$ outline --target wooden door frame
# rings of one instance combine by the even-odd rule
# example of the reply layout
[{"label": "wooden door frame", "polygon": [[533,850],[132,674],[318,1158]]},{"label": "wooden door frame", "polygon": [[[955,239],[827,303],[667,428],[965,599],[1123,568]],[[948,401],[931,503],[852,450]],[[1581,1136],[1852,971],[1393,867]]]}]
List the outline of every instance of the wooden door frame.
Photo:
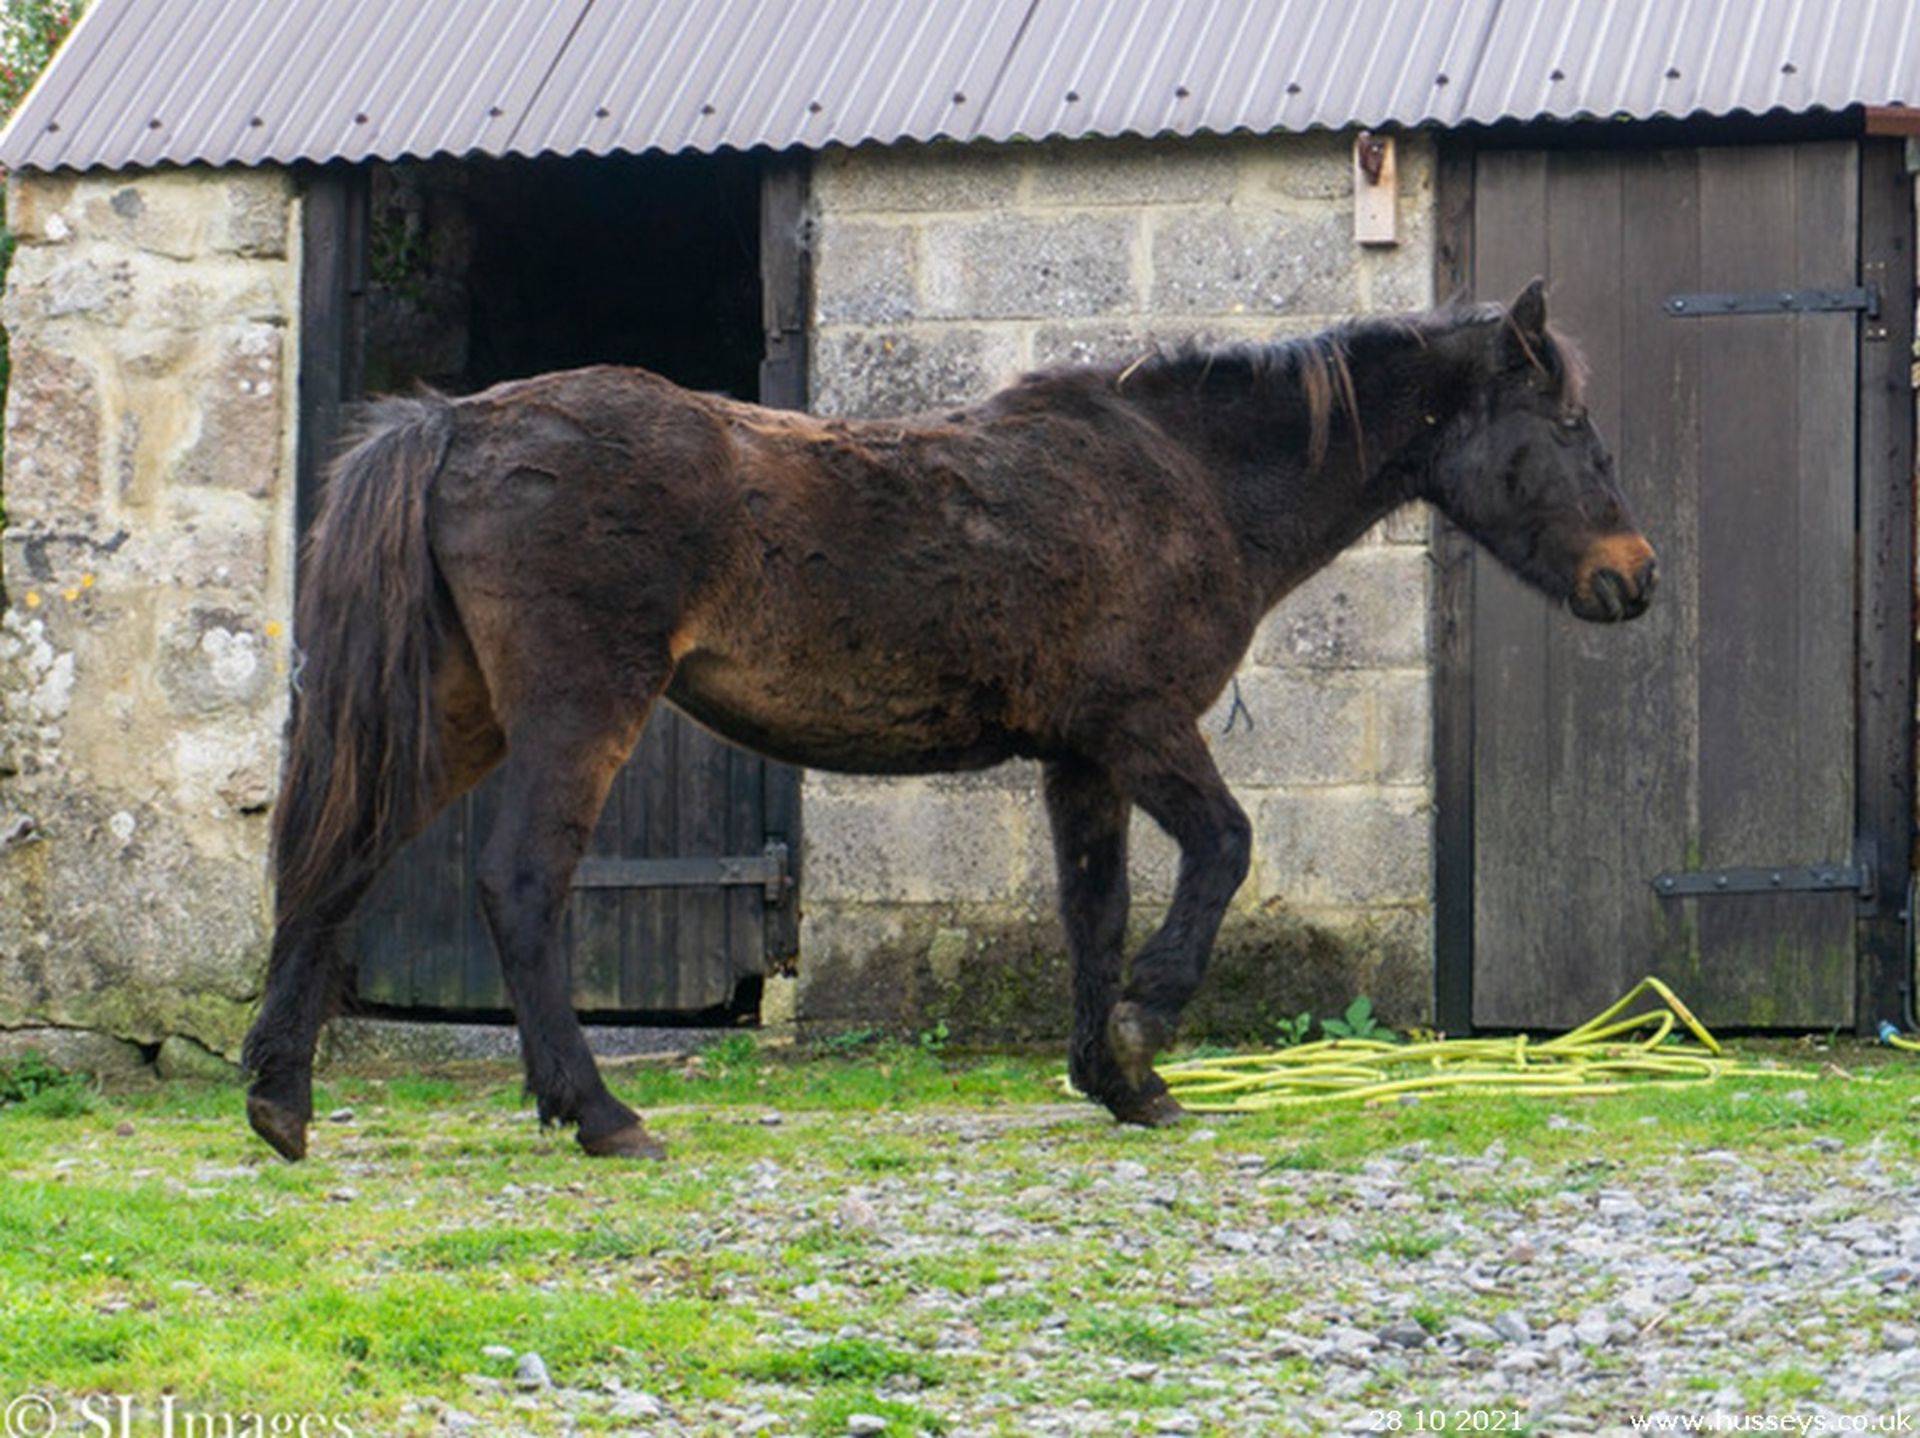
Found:
[{"label": "wooden door frame", "polygon": [[[1859,325],[1856,379],[1855,854],[1873,863],[1876,896],[1856,926],[1856,1028],[1870,1035],[1884,1019],[1902,1025],[1913,1009],[1909,902],[1915,814],[1914,393],[1911,376],[1915,287],[1914,186],[1898,139],[1858,135],[1862,282],[1881,288],[1880,319]],[[1442,1031],[1461,1035],[1473,1029],[1474,871],[1473,545],[1456,527],[1436,516],[1433,544],[1433,748],[1435,767],[1435,1014]],[[1471,135],[1449,132],[1438,139],[1434,289],[1440,298],[1473,298],[1475,167],[1482,145]],[[1665,133],[1666,144],[1703,144],[1714,134]],[[1563,131],[1540,136],[1542,149],[1568,141]],[[1795,136],[1758,134],[1739,138],[1790,143]]]},{"label": "wooden door frame", "polygon": [[1915,393],[1912,382],[1915,290],[1915,181],[1906,171],[1903,143],[1895,138],[1866,137],[1860,147],[1861,281],[1881,289],[1880,316],[1860,324],[1856,377],[1857,515],[1856,586],[1856,855],[1873,854],[1877,902],[1859,924],[1856,1027],[1870,1035],[1883,1020],[1903,1026],[1912,1012],[1911,896],[1915,790],[1914,759],[1914,487]]},{"label": "wooden door frame", "polygon": [[301,200],[296,460],[296,542],[303,540],[315,515],[326,471],[341,443],[343,407],[365,395],[365,304],[369,275],[368,217],[370,172],[366,167],[337,162],[322,166],[307,166],[296,172]]},{"label": "wooden door frame", "polygon": [[[759,253],[765,350],[760,372],[759,402],[770,407],[803,411],[810,406],[809,327],[812,297],[811,154],[795,148],[765,158],[762,169],[759,227]],[[769,759],[765,769],[765,826],[770,840],[785,843],[790,881],[785,901],[766,911],[767,973],[788,972],[798,957],[803,866],[801,770]]]}]

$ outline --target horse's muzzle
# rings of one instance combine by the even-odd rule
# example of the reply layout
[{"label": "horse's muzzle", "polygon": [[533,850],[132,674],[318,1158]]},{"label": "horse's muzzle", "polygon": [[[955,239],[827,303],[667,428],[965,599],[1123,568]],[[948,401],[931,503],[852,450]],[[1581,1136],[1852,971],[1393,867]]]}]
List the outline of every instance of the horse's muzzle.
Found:
[{"label": "horse's muzzle", "polygon": [[1644,537],[1634,533],[1608,535],[1593,544],[1580,564],[1575,586],[1568,602],[1572,613],[1585,621],[1608,623],[1634,619],[1646,611],[1657,581],[1657,561],[1653,550]]}]

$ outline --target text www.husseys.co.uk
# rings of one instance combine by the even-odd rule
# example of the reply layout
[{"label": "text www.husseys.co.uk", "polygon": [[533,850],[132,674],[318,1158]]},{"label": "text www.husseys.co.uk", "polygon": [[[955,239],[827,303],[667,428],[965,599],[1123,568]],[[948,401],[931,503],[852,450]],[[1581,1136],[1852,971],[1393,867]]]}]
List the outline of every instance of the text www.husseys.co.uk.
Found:
[{"label": "text www.husseys.co.uk", "polygon": [[1635,1432],[1662,1433],[1766,1433],[1799,1435],[1834,1434],[1896,1434],[1915,1433],[1915,1411],[1900,1407],[1889,1412],[1844,1414],[1798,1414],[1747,1412],[1677,1413],[1655,1413],[1631,1418],[1631,1425]]}]

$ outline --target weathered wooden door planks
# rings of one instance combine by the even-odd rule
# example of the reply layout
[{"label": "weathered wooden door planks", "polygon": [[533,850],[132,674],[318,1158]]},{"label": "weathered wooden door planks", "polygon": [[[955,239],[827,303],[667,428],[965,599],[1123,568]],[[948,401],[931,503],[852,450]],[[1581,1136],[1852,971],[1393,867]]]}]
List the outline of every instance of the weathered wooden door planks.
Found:
[{"label": "weathered wooden door planks", "polygon": [[1486,560],[1475,558],[1471,585],[1472,1021],[1494,1027],[1561,1027],[1591,1015],[1646,971],[1667,976],[1712,1024],[1799,1027],[1851,1025],[1855,1018],[1857,895],[1847,891],[1660,897],[1650,882],[1659,872],[1852,862],[1856,857],[1856,312],[1833,311],[1676,318],[1664,308],[1669,294],[1855,286],[1860,267],[1860,146],[1839,142],[1666,150],[1580,149],[1481,152],[1475,164],[1471,278],[1481,297],[1509,295],[1536,272],[1549,276],[1554,317],[1582,341],[1594,364],[1592,408],[1662,559],[1662,590],[1646,618],[1615,630],[1595,630],[1549,610]]}]

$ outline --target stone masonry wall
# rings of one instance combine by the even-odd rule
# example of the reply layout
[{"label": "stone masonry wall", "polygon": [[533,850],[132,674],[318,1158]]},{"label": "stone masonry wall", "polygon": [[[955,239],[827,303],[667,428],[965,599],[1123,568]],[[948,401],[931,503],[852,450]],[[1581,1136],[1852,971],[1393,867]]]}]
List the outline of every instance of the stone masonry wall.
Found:
[{"label": "stone masonry wall", "polygon": [[293,524],[292,403],[298,278],[293,192],[284,174],[191,169],[88,177],[21,175],[11,181],[7,213],[20,241],[4,300],[14,366],[5,419],[5,611],[0,617],[0,1031],[38,1025],[83,1027],[149,1046],[169,1040],[234,1054],[258,986],[268,929],[267,820],[286,694]]},{"label": "stone masonry wall", "polygon": [[[885,415],[980,397],[1030,367],[1141,354],[1155,338],[1264,338],[1312,332],[1355,312],[1419,309],[1431,304],[1433,152],[1420,136],[1400,137],[1400,244],[1366,249],[1353,243],[1349,135],[1245,139],[840,150],[817,159],[813,406],[824,414]],[[1261,629],[1238,679],[1247,714],[1229,726],[1226,702],[1204,721],[1221,768],[1256,827],[1255,867],[1232,912],[1190,1029],[1245,1033],[1304,1007],[1324,1015],[1364,991],[1396,1022],[1431,1015],[1431,802],[1426,515],[1413,509],[1395,516],[1280,606]],[[807,775],[799,1020],[819,1030],[865,1023],[948,1024],[955,1034],[1057,1035],[1067,1022],[1067,992],[1044,811],[1034,766],[1016,763],[979,775],[896,780]],[[1169,894],[1175,853],[1157,829],[1137,816],[1133,842],[1137,940]]]}]

